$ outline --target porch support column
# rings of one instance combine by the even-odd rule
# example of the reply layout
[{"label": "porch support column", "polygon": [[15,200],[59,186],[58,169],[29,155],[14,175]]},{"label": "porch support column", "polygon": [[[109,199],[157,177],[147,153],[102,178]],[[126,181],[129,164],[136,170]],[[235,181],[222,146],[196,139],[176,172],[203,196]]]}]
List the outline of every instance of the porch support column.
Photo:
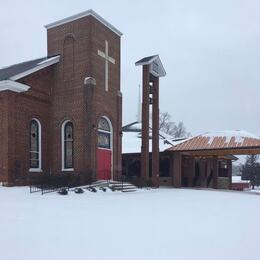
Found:
[{"label": "porch support column", "polygon": [[232,160],[228,160],[227,163],[228,176],[229,182],[229,189],[232,189]]},{"label": "porch support column", "polygon": [[173,186],[176,188],[180,188],[181,186],[181,182],[182,176],[181,172],[182,157],[181,153],[174,153],[173,156],[174,156],[173,159]]},{"label": "porch support column", "polygon": [[116,180],[121,180],[122,172],[122,134],[123,136],[122,129],[122,112],[121,114],[122,108],[122,94],[119,90],[117,97],[117,109],[118,113],[117,122],[117,134],[116,132],[117,138],[117,146],[115,150],[114,148],[115,153],[117,153],[117,158],[115,158],[114,157],[113,162],[115,166],[113,170],[113,179]]},{"label": "porch support column", "polygon": [[219,188],[217,186],[219,185],[217,185],[218,169],[218,158],[217,156],[213,156],[213,188],[215,189]]},{"label": "porch support column", "polygon": [[188,178],[189,182],[188,180],[188,186],[191,187],[192,187],[193,181],[193,179],[195,175],[195,157],[191,156],[190,159],[190,166],[189,171],[188,175],[189,174]]}]

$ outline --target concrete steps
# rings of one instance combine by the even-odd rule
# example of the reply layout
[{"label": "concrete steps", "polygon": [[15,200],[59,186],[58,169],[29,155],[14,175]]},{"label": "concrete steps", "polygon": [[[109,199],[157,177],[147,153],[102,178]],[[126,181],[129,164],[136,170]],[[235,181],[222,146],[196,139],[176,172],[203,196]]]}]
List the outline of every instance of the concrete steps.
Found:
[{"label": "concrete steps", "polygon": [[109,182],[105,180],[100,180],[95,182],[90,186],[95,187],[108,187],[116,191],[129,192],[133,192],[137,190],[137,187],[131,184],[132,183],[122,182],[124,183],[117,181],[109,181]]},{"label": "concrete steps", "polygon": [[115,190],[125,192],[133,192],[137,190],[137,187],[129,183],[123,182],[124,183],[120,182],[117,182],[114,181],[110,182],[109,186]]}]

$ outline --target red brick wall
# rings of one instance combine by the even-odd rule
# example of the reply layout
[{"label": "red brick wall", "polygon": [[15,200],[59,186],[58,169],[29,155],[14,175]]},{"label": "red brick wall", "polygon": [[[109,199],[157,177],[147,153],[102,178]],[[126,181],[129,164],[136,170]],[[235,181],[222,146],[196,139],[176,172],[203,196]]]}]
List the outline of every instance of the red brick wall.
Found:
[{"label": "red brick wall", "polygon": [[[70,120],[73,122],[74,130],[74,170],[77,172],[85,172],[85,163],[84,152],[86,144],[84,138],[86,121],[85,116],[86,107],[84,96],[84,79],[90,69],[89,64],[89,42],[90,22],[89,17],[88,17],[47,30],[48,38],[48,55],[61,54],[61,61],[57,66],[55,74],[55,83],[52,95],[52,104],[51,115],[52,125],[51,129],[52,133],[55,138],[53,139],[52,156],[52,172],[57,173],[61,172],[61,129],[62,123],[66,120]],[[73,49],[67,49],[66,44],[68,37],[74,40]],[[72,65],[68,67],[68,58],[72,59]],[[73,68],[74,72],[72,77],[71,70]],[[70,77],[65,76],[67,75],[71,75]]]},{"label": "red brick wall", "polygon": [[242,190],[250,188],[250,183],[248,182],[249,183],[244,183],[240,182],[242,183],[236,182],[238,183],[232,183],[232,190],[235,190],[244,191]]},{"label": "red brick wall", "polygon": [[8,180],[9,161],[8,158],[8,96],[10,92],[8,91],[3,91],[5,92],[0,92],[0,136],[1,140],[0,145],[0,181],[3,182],[7,182]]},{"label": "red brick wall", "polygon": [[[91,29],[92,33],[91,54],[91,59],[92,76],[97,80],[96,91],[96,113],[97,117],[96,125],[99,118],[104,115],[109,118],[113,126],[113,162],[114,178],[121,174],[121,136],[120,136],[122,121],[122,99],[120,93],[120,37],[113,33],[99,22],[92,18],[92,25]],[[109,63],[109,72],[108,91],[105,91],[105,79],[104,75],[105,71],[105,64],[104,59],[99,56],[97,52],[99,50],[105,52],[105,41],[108,41],[109,56],[115,59],[115,64]]]},{"label": "red brick wall", "polygon": [[[0,137],[2,141],[0,145],[0,181],[6,181],[10,183],[21,182],[27,177],[29,169],[29,128],[31,119],[36,118],[41,122],[42,130],[42,166],[44,172],[61,173],[61,127],[64,120],[72,120],[74,127],[74,171],[78,173],[84,173],[95,176],[96,170],[97,124],[100,116],[106,116],[110,119],[113,126],[113,172],[114,178],[121,174],[121,146],[122,102],[120,91],[120,37],[92,17],[89,16],[48,30],[48,55],[61,54],[61,59],[60,63],[27,76],[19,81],[30,86],[29,91],[22,93],[6,92],[0,92]],[[109,55],[116,60],[116,65],[109,64],[109,92],[105,91],[105,67],[104,59],[97,55],[97,49],[105,51],[105,40],[109,41]],[[92,89],[88,89],[84,84],[84,79],[91,76],[96,79],[97,85]]]},{"label": "red brick wall", "polygon": [[[113,127],[113,164],[114,176],[118,175],[121,168],[121,138],[120,134],[122,121],[122,109],[121,98],[119,94],[120,88],[120,37],[92,17],[89,16],[48,30],[48,55],[62,54],[61,63],[57,66],[57,70],[55,74],[55,85],[53,91],[53,104],[51,113],[53,123],[52,134],[58,138],[53,141],[53,150],[55,154],[53,164],[53,172],[59,172],[61,169],[61,144],[60,140],[61,126],[62,122],[67,119],[72,121],[74,125],[74,168],[75,172],[89,173],[95,176],[96,166],[93,162],[96,158],[97,135],[96,128],[100,116],[106,116],[111,120]],[[97,53],[98,49],[105,52],[105,40],[109,41],[109,56],[113,57],[116,61],[115,65],[109,63],[109,92],[105,91],[105,66],[104,61]],[[89,76],[94,77],[97,83],[92,92],[91,100],[89,91],[84,84],[84,79]],[[67,49],[66,44],[68,37],[74,39],[73,50],[71,47],[71,52]],[[70,66],[64,65],[63,62],[67,63],[67,57],[63,55],[68,55],[74,64]],[[68,80],[64,75],[70,74],[73,67],[75,75]],[[87,101],[93,105],[88,106]]]},{"label": "red brick wall", "polygon": [[16,100],[16,117],[15,119],[16,123],[15,127],[16,131],[16,137],[15,141],[16,153],[15,159],[18,166],[18,177],[24,177],[27,175],[29,168],[29,132],[30,122],[34,117],[40,121],[42,130],[42,168],[43,172],[50,172],[50,160],[51,142],[50,123],[51,93],[53,81],[53,68],[45,69],[35,73],[21,80],[24,83],[32,87],[28,92],[17,95]]},{"label": "red brick wall", "polygon": [[[0,135],[4,134],[5,138],[2,140],[8,140],[8,146],[4,141],[0,150],[0,158],[5,158],[6,154],[8,157],[8,167],[2,170],[5,174],[3,175],[8,175],[8,181],[6,177],[2,178],[10,184],[25,182],[29,169],[29,126],[32,118],[36,118],[41,122],[42,130],[42,163],[44,172],[49,172],[49,163],[50,133],[49,128],[50,130],[50,100],[51,86],[53,79],[53,73],[51,69],[44,69],[20,80],[20,81],[32,87],[28,91],[23,93],[18,93],[7,91],[0,94],[4,97],[0,100],[4,103],[1,115],[4,119],[1,123],[2,123]],[[1,154],[2,151],[3,157]]]}]

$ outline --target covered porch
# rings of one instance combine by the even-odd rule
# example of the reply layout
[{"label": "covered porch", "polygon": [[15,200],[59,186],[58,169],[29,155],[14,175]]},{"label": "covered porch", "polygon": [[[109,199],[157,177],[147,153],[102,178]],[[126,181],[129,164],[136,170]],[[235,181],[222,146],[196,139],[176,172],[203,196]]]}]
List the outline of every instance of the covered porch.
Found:
[{"label": "covered porch", "polygon": [[260,138],[244,131],[222,131],[224,132],[208,133],[194,137],[172,147],[168,150],[172,155],[172,182],[174,187],[209,187],[217,189],[231,189],[232,179],[232,160],[235,160],[235,155],[241,155],[260,154]]}]

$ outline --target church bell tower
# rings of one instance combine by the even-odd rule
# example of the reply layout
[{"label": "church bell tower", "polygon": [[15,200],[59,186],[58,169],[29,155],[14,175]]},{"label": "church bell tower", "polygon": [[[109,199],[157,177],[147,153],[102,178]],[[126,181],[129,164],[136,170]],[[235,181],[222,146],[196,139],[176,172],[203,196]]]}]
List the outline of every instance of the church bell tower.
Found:
[{"label": "church bell tower", "polygon": [[[142,136],[141,159],[141,177],[147,180],[150,178],[149,173],[149,146],[150,132],[152,132],[152,178],[153,184],[157,187],[159,187],[159,78],[165,76],[166,74],[161,61],[158,55],[146,57],[140,60],[135,63],[136,66],[142,66]],[[152,124],[150,125],[149,119],[150,111],[151,106],[152,118]]]}]

